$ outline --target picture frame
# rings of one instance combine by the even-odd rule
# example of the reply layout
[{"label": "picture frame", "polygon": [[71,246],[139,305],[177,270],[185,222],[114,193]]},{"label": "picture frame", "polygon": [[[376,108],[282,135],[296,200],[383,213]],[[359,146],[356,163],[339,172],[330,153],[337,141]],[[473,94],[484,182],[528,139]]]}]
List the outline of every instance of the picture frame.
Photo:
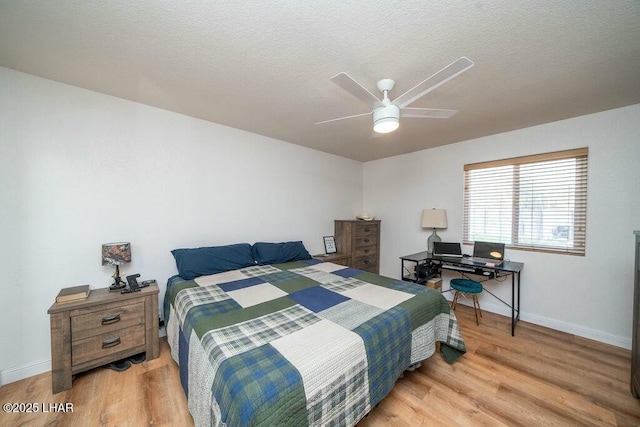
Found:
[{"label": "picture frame", "polygon": [[324,236],[323,239],[324,239],[325,253],[330,254],[336,253],[337,249],[334,236]]}]

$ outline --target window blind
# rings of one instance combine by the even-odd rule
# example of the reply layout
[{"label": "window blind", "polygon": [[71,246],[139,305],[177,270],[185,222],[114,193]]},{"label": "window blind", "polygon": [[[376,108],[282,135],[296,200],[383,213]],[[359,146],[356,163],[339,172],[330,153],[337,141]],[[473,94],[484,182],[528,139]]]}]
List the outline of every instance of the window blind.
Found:
[{"label": "window blind", "polygon": [[463,241],[468,244],[477,241],[501,242],[513,248],[584,255],[586,242],[587,180],[588,148],[571,150],[465,165],[464,170],[464,216]]}]

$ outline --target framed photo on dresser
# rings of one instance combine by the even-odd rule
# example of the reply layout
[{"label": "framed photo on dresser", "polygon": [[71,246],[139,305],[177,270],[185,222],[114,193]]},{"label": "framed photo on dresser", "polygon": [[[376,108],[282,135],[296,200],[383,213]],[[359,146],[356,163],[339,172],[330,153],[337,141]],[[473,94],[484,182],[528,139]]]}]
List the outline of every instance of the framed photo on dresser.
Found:
[{"label": "framed photo on dresser", "polygon": [[337,251],[336,245],[335,242],[335,237],[333,236],[325,236],[323,237],[324,241],[325,251],[328,254],[336,253]]}]

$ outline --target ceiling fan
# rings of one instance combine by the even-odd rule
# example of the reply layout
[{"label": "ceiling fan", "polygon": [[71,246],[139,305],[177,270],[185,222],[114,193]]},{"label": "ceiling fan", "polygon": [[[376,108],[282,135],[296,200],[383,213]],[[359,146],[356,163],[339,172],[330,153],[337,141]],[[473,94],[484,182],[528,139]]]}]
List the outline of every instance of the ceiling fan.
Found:
[{"label": "ceiling fan", "polygon": [[342,72],[334,76],[330,80],[362,101],[372,105],[372,110],[366,113],[343,117],[318,122],[315,124],[321,124],[370,115],[373,114],[374,131],[380,133],[391,133],[399,127],[399,118],[404,117],[445,119],[453,116],[459,110],[422,108],[409,108],[408,105],[474,66],[473,62],[465,57],[461,57],[392,101],[388,97],[388,92],[393,89],[395,82],[391,79],[383,79],[377,82],[377,89],[382,92],[383,98],[379,99],[347,74]]}]

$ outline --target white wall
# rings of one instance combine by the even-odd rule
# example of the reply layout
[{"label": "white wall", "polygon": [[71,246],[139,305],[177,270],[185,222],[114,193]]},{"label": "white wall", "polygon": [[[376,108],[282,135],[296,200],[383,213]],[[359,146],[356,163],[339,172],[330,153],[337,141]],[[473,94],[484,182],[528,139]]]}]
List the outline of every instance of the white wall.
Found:
[{"label": "white wall", "polygon": [[350,218],[362,210],[362,163],[193,118],[0,68],[0,272],[1,293],[0,300],[0,385],[50,369],[50,337],[47,311],[61,287],[88,283],[94,288],[109,286],[113,269],[100,264],[101,243],[116,241],[131,241],[133,261],[122,269],[123,275],[141,273],[142,279],[155,278],[159,282],[162,298],[168,277],[177,273],[170,249],[241,242],[302,240],[312,253],[324,252],[322,235],[332,234],[334,218]]},{"label": "white wall", "polygon": [[[628,107],[552,123],[371,162],[364,164],[364,210],[381,219],[381,274],[400,278],[400,256],[425,250],[429,231],[420,229],[421,209],[436,207],[447,209],[449,228],[438,233],[444,241],[461,241],[463,218],[463,164],[589,146],[587,247],[585,257],[507,250],[506,257],[526,264],[522,274],[522,319],[627,348],[631,347],[634,245],[633,231],[640,228],[640,104]],[[510,310],[484,292],[479,303],[485,309],[510,315]],[[489,282],[488,289],[510,302],[510,284]],[[445,288],[449,279],[457,276],[449,274],[445,278]],[[472,248],[465,246],[463,250],[470,252]]]}]

